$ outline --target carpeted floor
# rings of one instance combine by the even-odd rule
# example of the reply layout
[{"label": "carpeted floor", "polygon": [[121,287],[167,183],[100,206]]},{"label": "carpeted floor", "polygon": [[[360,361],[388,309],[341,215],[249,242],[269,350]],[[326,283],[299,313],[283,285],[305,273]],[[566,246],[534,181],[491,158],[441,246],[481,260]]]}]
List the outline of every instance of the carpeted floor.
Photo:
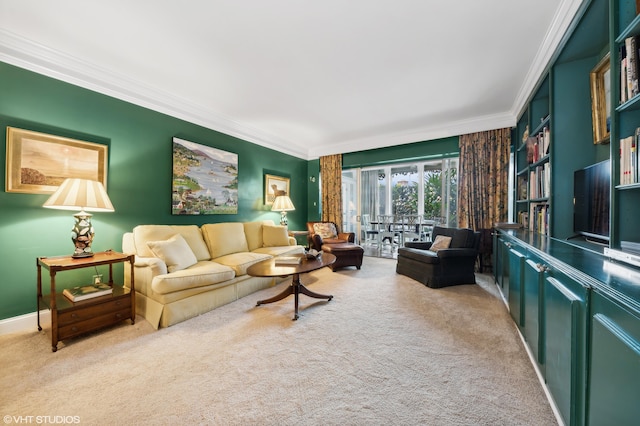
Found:
[{"label": "carpeted floor", "polygon": [[557,423],[516,331],[489,275],[478,275],[479,285],[466,285],[433,290],[395,272],[395,260],[365,257],[362,270],[346,269],[333,273],[327,268],[302,277],[312,291],[335,295],[330,303],[301,296],[301,318],[292,322],[293,298],[256,308],[255,302],[277,293],[288,281],[169,328],[156,331],[140,317],[133,327],[128,323],[59,344],[58,353],[51,353],[49,330],[0,337],[0,413],[4,416],[73,416],[83,424],[330,425],[551,425]]}]

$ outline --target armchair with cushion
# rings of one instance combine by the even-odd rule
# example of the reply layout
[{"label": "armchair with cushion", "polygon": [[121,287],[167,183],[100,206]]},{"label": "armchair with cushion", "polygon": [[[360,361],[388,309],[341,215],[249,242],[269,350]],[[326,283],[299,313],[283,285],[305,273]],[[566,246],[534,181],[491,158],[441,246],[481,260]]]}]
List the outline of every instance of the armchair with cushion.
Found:
[{"label": "armchair with cushion", "polygon": [[332,254],[336,256],[336,261],[330,267],[334,272],[338,269],[346,267],[353,266],[360,270],[363,260],[364,248],[354,243],[355,239],[355,233],[351,232],[345,233],[340,233],[336,224],[332,222],[307,222],[307,226],[309,233],[309,247],[321,251]]},{"label": "armchair with cushion", "polygon": [[[322,249],[321,244],[334,244],[355,243],[355,233],[351,232],[340,232],[338,226],[333,222],[324,222],[319,221],[315,222],[307,222],[308,239],[309,247],[319,251]],[[322,239],[314,239],[315,235],[319,235]]]},{"label": "armchair with cushion", "polygon": [[448,228],[435,226],[432,235],[432,242],[408,242],[398,252],[396,272],[414,279],[431,288],[437,288],[455,285],[475,283],[475,265],[478,254],[481,234],[470,229],[464,228]]}]

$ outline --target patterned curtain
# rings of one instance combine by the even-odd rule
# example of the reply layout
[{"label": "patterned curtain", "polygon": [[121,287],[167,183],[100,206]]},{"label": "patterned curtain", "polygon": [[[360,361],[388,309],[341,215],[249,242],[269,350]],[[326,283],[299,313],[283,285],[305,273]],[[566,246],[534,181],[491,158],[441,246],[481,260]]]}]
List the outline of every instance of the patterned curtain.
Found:
[{"label": "patterned curtain", "polygon": [[460,172],[458,192],[458,218],[460,227],[467,227],[482,232],[480,264],[481,272],[491,267],[491,230],[496,222],[503,222],[507,221],[508,205],[508,181],[509,159],[511,139],[511,129],[501,129],[464,135],[460,137]]},{"label": "patterned curtain", "polygon": [[321,189],[322,221],[330,221],[335,222],[339,229],[342,230],[342,186],[341,182],[342,172],[342,154],[325,156],[320,157]]}]

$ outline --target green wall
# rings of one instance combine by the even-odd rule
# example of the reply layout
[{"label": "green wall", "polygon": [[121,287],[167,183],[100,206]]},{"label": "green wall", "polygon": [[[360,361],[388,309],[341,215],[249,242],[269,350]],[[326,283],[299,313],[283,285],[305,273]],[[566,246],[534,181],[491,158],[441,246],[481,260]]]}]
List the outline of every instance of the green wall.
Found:
[{"label": "green wall", "polygon": [[421,161],[439,158],[454,157],[459,155],[459,136],[451,137],[394,146],[350,153],[343,154],[343,169],[347,169],[412,161]]},{"label": "green wall", "polygon": [[[291,194],[296,210],[288,214],[290,229],[305,229],[311,192],[318,193],[317,184],[309,179],[310,173],[318,173],[310,162],[269,149],[172,117],[0,62],[0,127],[10,126],[105,144],[109,146],[108,192],[115,208],[115,213],[95,213],[93,221],[96,233],[93,245],[94,251],[109,249],[120,250],[122,234],[139,224],[198,224],[216,222],[268,219],[279,222],[279,213],[272,212],[263,204],[264,174],[269,173],[291,178]],[[72,212],[41,208],[48,196],[5,192],[0,193],[0,320],[32,312],[36,310],[36,257],[72,254],[70,233],[73,223]],[[239,206],[237,215],[171,216],[172,140],[173,136],[239,154]],[[89,282],[94,271],[85,270],[77,273],[62,273],[58,278],[62,286],[74,285],[76,280]],[[1,162],[5,163],[6,149],[1,149]]]}]

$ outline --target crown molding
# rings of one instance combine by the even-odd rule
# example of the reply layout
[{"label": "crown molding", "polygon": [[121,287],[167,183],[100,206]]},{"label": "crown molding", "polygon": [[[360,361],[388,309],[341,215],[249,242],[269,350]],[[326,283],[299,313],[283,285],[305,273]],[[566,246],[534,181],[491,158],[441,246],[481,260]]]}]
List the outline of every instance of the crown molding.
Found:
[{"label": "crown molding", "polygon": [[324,155],[334,154],[338,152],[344,153],[362,151],[364,146],[367,150],[399,145],[439,139],[449,137],[454,137],[466,134],[515,126],[517,117],[511,112],[481,116],[455,122],[448,122],[418,130],[413,129],[408,132],[401,132],[374,136],[369,138],[360,138],[336,144],[312,147],[309,152],[310,159],[314,159]]},{"label": "crown molding", "polygon": [[202,126],[255,144],[303,159],[308,159],[308,152],[295,144],[233,120],[221,114],[203,107],[121,74],[109,71],[77,58],[26,39],[0,28],[0,61],[87,89]]}]

